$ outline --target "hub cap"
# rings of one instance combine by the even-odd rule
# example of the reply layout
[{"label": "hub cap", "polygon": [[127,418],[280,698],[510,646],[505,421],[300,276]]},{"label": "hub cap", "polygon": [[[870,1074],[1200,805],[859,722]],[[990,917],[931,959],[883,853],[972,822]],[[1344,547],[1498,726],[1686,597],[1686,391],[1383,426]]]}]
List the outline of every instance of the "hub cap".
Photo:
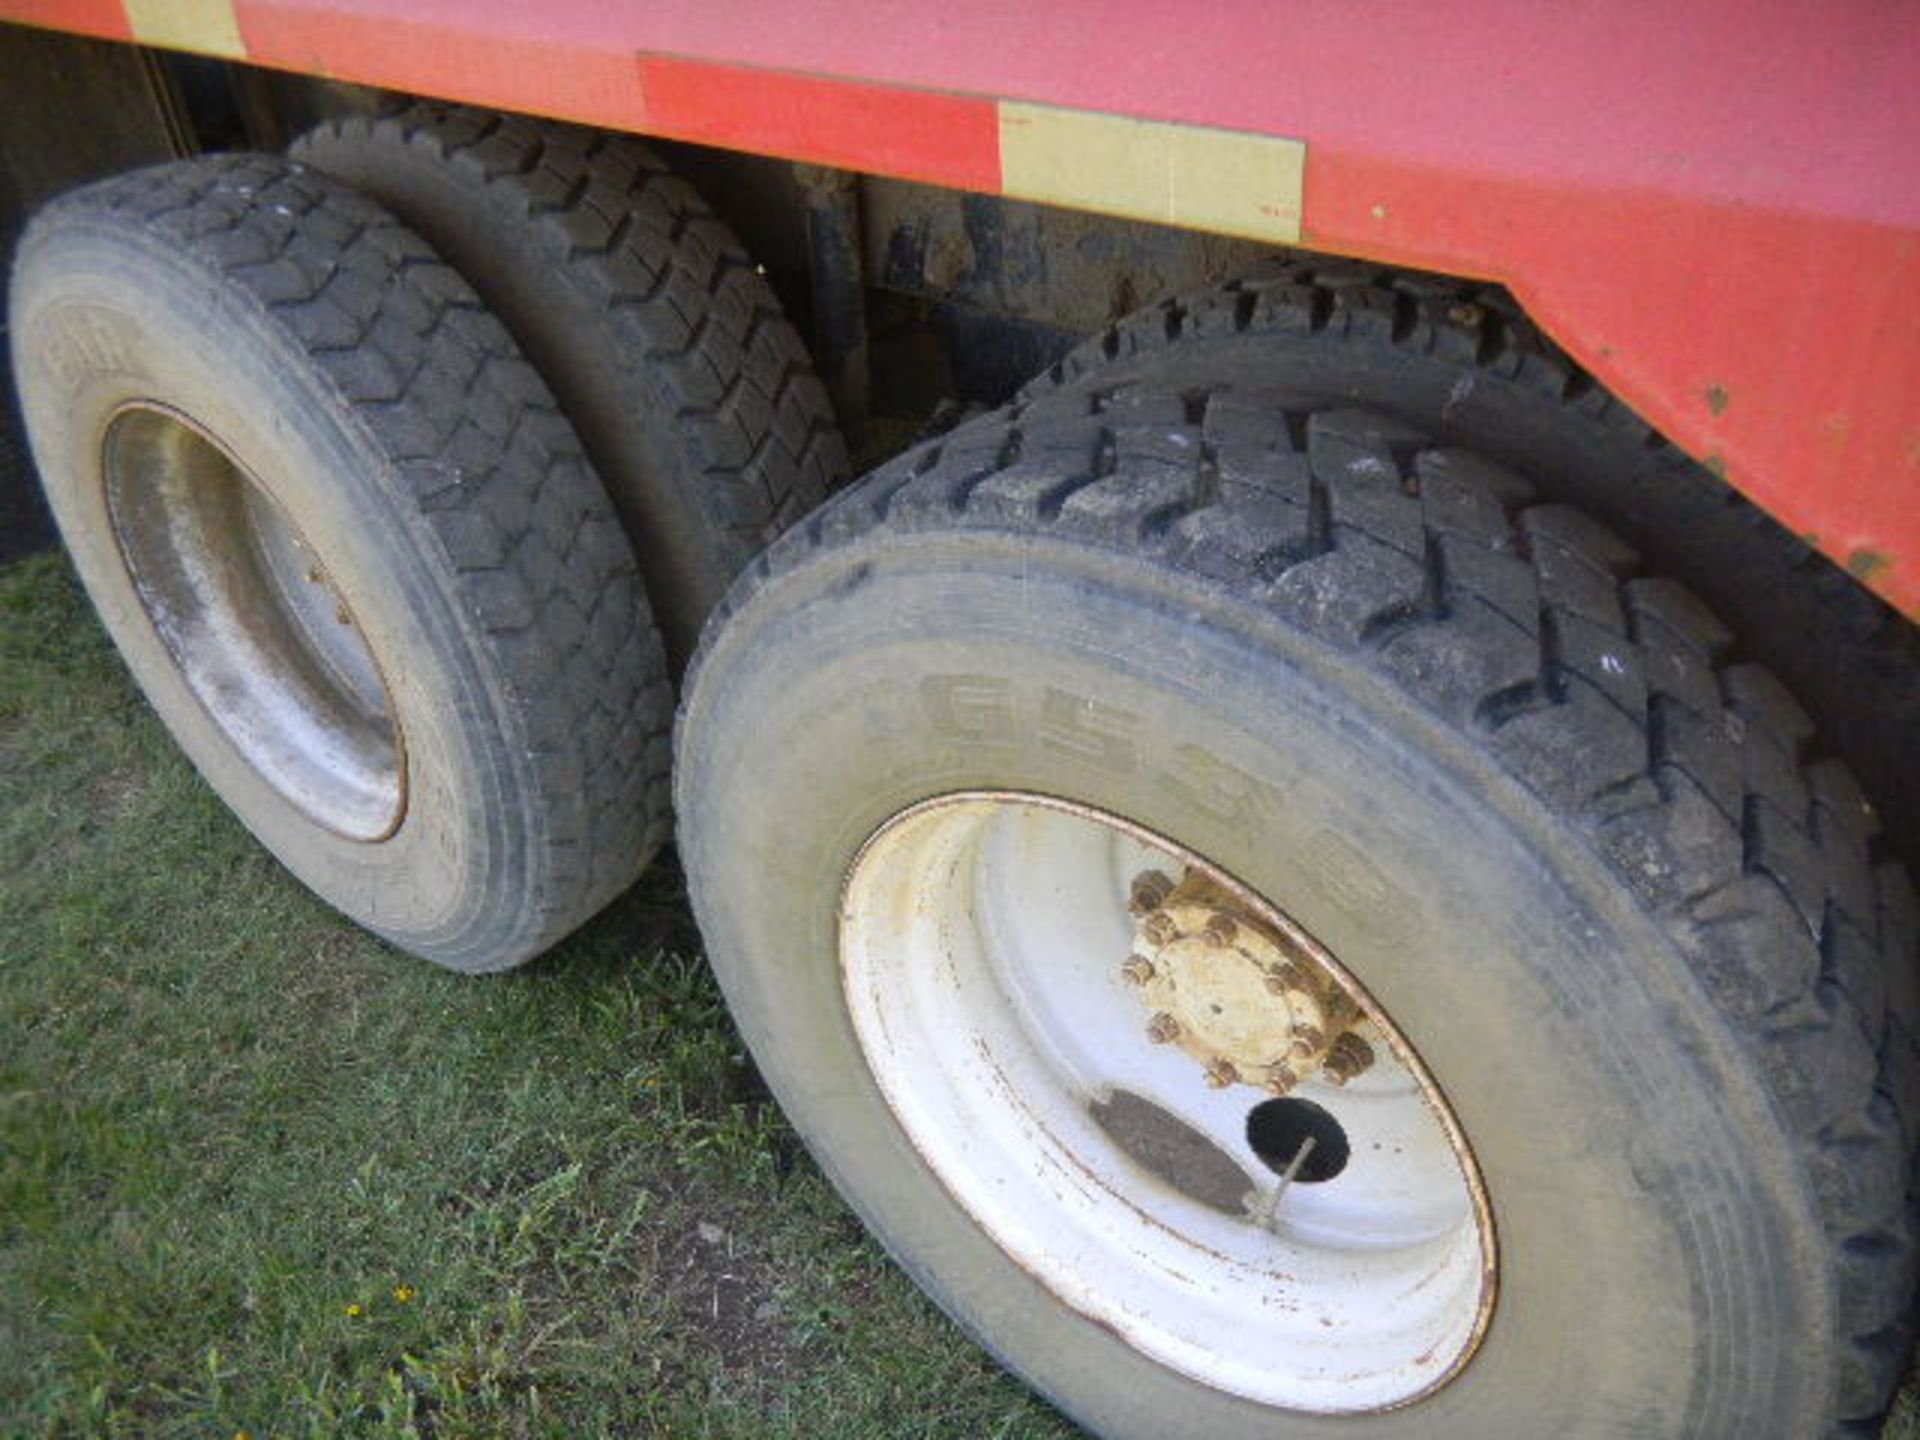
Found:
[{"label": "hub cap", "polygon": [[841,977],[856,1036],[887,1103],[934,1173],[979,1226],[1050,1293],[1150,1357],[1206,1385],[1276,1406],[1325,1414],[1380,1410],[1408,1403],[1448,1382],[1468,1361],[1492,1314],[1495,1245],[1484,1189],[1460,1128],[1407,1041],[1336,961],[1281,912],[1201,859],[1112,815],[1042,797],[996,791],[948,796],[903,812],[874,833],[850,869],[841,909]]}]

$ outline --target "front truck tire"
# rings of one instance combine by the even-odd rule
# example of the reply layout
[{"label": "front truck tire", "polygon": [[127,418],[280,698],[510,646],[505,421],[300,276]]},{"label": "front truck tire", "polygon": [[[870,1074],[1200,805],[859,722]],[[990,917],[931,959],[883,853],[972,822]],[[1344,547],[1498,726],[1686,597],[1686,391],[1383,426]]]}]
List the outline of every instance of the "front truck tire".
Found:
[{"label": "front truck tire", "polygon": [[[1246,375],[1202,386],[1043,393],[899,456],[771,549],[709,630],[677,727],[679,843],[714,966],[761,1069],[829,1176],[907,1270],[966,1328],[1075,1420],[1106,1437],[1870,1437],[1907,1354],[1914,1243],[1907,1191],[1915,1138],[1914,894],[1900,869],[1867,863],[1868,806],[1837,763],[1805,764],[1807,720],[1767,672],[1723,659],[1724,634],[1700,603],[1575,510],[1538,501],[1524,477],[1377,413],[1271,391]],[[1331,1053],[1299,1007],[1317,986],[1321,1016],[1352,999],[1373,1069],[1300,1077],[1277,1113],[1253,1059]],[[1308,1133],[1346,1167],[1329,1178],[1302,1163]]]},{"label": "front truck tire", "polygon": [[675,673],[693,653],[704,620],[734,577],[764,546],[847,479],[847,455],[825,391],[767,281],[723,222],[650,149],[635,139],[538,119],[422,102],[390,115],[332,121],[295,141],[291,156],[347,182],[389,208],[459,270],[501,320],[553,390],[628,530]]},{"label": "front truck tire", "polygon": [[456,970],[495,970],[523,961],[581,923],[630,882],[666,834],[669,688],[633,557],[611,507],[542,383],[464,282],[386,211],[334,182],[273,157],[233,156],[166,165],[79,190],[44,209],[22,239],[11,289],[14,364],[34,456],[74,564],[141,688],[189,757],[250,830],[307,886],[392,943]]}]

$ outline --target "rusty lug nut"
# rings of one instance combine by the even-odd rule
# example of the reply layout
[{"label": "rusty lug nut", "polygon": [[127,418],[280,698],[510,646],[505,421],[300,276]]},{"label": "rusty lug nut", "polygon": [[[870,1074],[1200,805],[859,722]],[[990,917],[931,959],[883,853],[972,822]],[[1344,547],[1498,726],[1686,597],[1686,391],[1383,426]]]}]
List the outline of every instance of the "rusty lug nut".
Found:
[{"label": "rusty lug nut", "polygon": [[1307,970],[1297,961],[1287,960],[1270,973],[1269,988],[1274,988],[1273,982],[1277,981],[1279,991],[1289,991],[1312,994],[1313,990],[1312,978]]},{"label": "rusty lug nut", "polygon": [[1146,1031],[1148,1039],[1154,1044],[1167,1044],[1178,1038],[1181,1033],[1180,1023],[1171,1015],[1163,1011],[1154,1014],[1149,1020]]},{"label": "rusty lug nut", "polygon": [[1135,954],[1130,956],[1121,968],[1122,977],[1134,985],[1144,985],[1153,978],[1156,972],[1153,962],[1145,956]]},{"label": "rusty lug nut", "polygon": [[1266,1089],[1275,1096],[1283,1096],[1289,1093],[1297,1082],[1299,1077],[1293,1068],[1284,1061],[1271,1063],[1266,1068],[1264,1084]]},{"label": "rusty lug nut", "polygon": [[1132,879],[1127,907],[1129,912],[1137,916],[1144,915],[1159,908],[1174,888],[1174,882],[1162,872],[1150,869],[1141,872]]},{"label": "rusty lug nut", "polygon": [[1311,997],[1315,993],[1304,973],[1296,966],[1289,964],[1267,973],[1264,986],[1271,993],[1277,995],[1302,995]]},{"label": "rusty lug nut", "polygon": [[1231,944],[1239,928],[1233,918],[1223,912],[1214,912],[1205,923],[1202,933],[1207,942],[1216,947],[1224,947]]},{"label": "rusty lug nut", "polygon": [[1164,946],[1177,939],[1180,933],[1177,922],[1166,911],[1157,910],[1145,917],[1141,924],[1141,933],[1148,941],[1156,946]]},{"label": "rusty lug nut", "polygon": [[1343,1033],[1336,1039],[1322,1067],[1324,1077],[1334,1086],[1341,1086],[1365,1071],[1373,1064],[1375,1057],[1372,1047],[1364,1038],[1350,1031]]},{"label": "rusty lug nut", "polygon": [[1233,1063],[1223,1058],[1216,1058],[1207,1067],[1205,1073],[1206,1082],[1211,1088],[1224,1089],[1238,1082],[1240,1078],[1237,1068]]},{"label": "rusty lug nut", "polygon": [[1325,1040],[1324,1032],[1312,1025],[1302,1025],[1295,1028],[1290,1049],[1291,1056],[1301,1059],[1309,1058],[1319,1051]]}]

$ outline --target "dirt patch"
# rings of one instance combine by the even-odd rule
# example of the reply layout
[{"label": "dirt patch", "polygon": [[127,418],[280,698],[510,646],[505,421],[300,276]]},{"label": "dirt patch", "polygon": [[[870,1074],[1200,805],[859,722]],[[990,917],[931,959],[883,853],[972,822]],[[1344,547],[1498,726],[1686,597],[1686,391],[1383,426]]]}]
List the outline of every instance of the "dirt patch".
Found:
[{"label": "dirt patch", "polygon": [[650,1230],[652,1268],[677,1334],[694,1341],[689,1348],[713,1367],[763,1393],[776,1389],[788,1375],[804,1367],[799,1344],[789,1329],[779,1291],[779,1273],[764,1245],[754,1237],[754,1217],[727,1205],[702,1187],[690,1186],[659,1208],[660,1219]]},{"label": "dirt patch", "polygon": [[147,780],[143,774],[130,769],[122,768],[106,772],[93,781],[90,794],[91,810],[102,821],[112,822],[130,813],[147,790]]}]

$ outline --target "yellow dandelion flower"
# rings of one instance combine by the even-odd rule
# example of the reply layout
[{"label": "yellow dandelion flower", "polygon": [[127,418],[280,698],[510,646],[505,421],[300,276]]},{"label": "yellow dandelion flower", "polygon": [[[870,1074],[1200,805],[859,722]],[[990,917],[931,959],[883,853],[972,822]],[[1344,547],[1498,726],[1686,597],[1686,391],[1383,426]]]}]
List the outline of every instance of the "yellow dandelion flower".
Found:
[{"label": "yellow dandelion flower", "polygon": [[392,1294],[395,1301],[401,1304],[406,1304],[415,1298],[417,1291],[410,1285],[403,1283],[394,1287]]},{"label": "yellow dandelion flower", "polygon": [[364,1313],[364,1308],[359,1302],[350,1302],[344,1308],[344,1313],[350,1318],[360,1318]]}]

